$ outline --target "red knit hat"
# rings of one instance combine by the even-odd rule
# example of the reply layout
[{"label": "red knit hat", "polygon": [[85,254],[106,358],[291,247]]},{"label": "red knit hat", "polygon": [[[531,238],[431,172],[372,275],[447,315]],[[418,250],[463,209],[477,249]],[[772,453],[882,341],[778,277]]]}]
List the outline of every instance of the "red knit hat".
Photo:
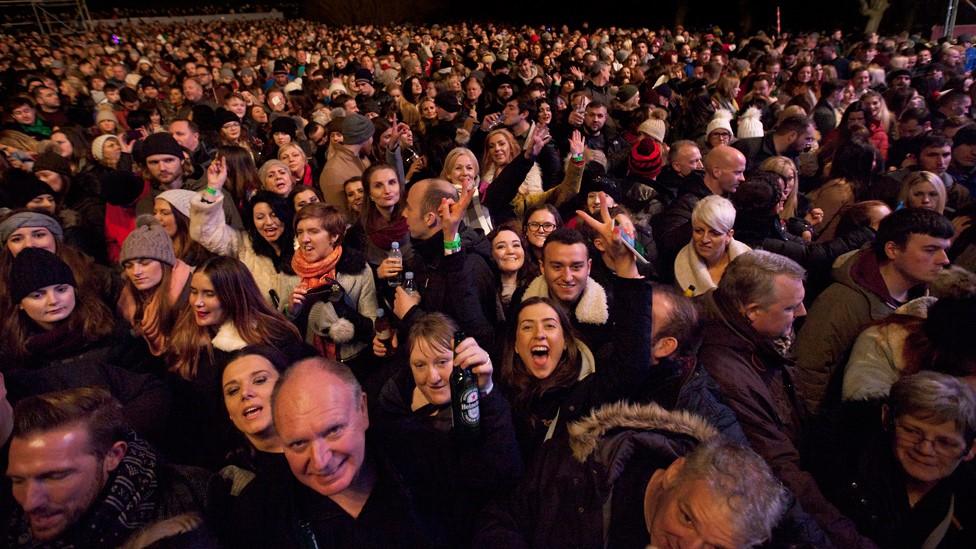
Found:
[{"label": "red knit hat", "polygon": [[652,138],[648,137],[644,137],[631,148],[628,164],[630,174],[639,176],[646,179],[655,179],[661,171],[663,166],[662,150],[660,144]]}]

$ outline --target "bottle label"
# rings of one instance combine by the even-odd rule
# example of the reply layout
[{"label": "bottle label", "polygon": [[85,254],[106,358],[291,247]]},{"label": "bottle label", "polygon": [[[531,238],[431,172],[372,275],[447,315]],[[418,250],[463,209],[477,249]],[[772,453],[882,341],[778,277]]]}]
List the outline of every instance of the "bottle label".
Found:
[{"label": "bottle label", "polygon": [[480,419],[479,392],[477,386],[471,385],[461,394],[460,408],[461,422],[469,426],[478,426]]},{"label": "bottle label", "polygon": [[380,340],[388,340],[392,338],[392,334],[390,329],[387,329],[376,332],[376,337]]}]

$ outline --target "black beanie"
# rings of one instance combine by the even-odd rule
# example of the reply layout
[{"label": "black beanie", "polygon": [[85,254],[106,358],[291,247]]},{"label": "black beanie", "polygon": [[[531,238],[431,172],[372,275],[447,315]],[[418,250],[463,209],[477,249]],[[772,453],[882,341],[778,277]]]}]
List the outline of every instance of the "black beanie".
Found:
[{"label": "black beanie", "polygon": [[216,114],[217,124],[217,128],[222,128],[225,124],[233,122],[240,124],[241,120],[236,114],[228,110],[222,108],[218,108]]},{"label": "black beanie", "polygon": [[58,194],[46,183],[38,178],[36,175],[18,170],[10,170],[5,178],[4,185],[6,188],[6,193],[10,201],[10,206],[16,209],[25,207],[30,201],[39,196],[47,194],[57,198]]},{"label": "black beanie", "polygon": [[182,160],[184,157],[183,150],[174,138],[169,133],[162,132],[151,134],[143,140],[141,155],[144,160],[150,156],[161,154],[175,156]]},{"label": "black beanie", "polygon": [[11,297],[14,303],[18,303],[29,294],[39,289],[54,285],[67,284],[77,287],[74,275],[69,266],[54,254],[41,248],[25,248],[13,259],[10,276],[10,287]]},{"label": "black beanie", "polygon": [[297,131],[297,124],[294,119],[289,116],[280,116],[274,119],[271,124],[271,131],[272,135],[275,133],[284,133],[290,135],[293,140],[296,139]]},{"label": "black beanie", "polygon": [[45,170],[55,172],[62,176],[62,178],[71,178],[71,170],[69,161],[65,158],[54,152],[47,151],[39,155],[35,161],[33,168],[34,173]]}]

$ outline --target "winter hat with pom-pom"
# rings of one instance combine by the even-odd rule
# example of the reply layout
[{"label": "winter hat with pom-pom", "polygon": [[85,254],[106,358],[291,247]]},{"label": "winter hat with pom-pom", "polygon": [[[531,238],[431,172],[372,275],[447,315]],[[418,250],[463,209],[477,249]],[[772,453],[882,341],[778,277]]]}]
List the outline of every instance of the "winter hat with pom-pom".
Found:
[{"label": "winter hat with pom-pom", "polygon": [[761,111],[755,107],[750,107],[739,117],[738,124],[738,132],[736,136],[739,140],[753,137],[764,137],[765,131],[761,119]]},{"label": "winter hat with pom-pom", "polygon": [[172,266],[176,263],[176,259],[171,239],[160,224],[153,216],[144,214],[137,217],[136,228],[124,241],[119,258],[120,265],[131,259],[153,259]]}]

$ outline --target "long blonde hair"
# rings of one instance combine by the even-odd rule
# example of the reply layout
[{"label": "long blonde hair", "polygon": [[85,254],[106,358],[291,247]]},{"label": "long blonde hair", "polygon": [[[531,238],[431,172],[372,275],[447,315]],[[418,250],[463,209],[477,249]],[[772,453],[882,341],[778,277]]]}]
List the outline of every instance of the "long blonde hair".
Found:
[{"label": "long blonde hair", "polygon": [[787,220],[796,216],[798,204],[798,172],[793,161],[786,157],[782,156],[774,156],[767,159],[760,164],[759,170],[776,174],[785,180],[792,171],[793,187],[789,195],[786,199],[783,211],[780,214],[780,219]]},{"label": "long blonde hair", "polygon": [[935,211],[943,215],[947,201],[947,194],[945,185],[939,176],[931,172],[925,171],[917,171],[910,174],[904,179],[899,195],[899,202],[908,208],[908,201],[911,195],[912,188],[922,183],[927,182],[931,184],[936,191],[939,197]]}]

